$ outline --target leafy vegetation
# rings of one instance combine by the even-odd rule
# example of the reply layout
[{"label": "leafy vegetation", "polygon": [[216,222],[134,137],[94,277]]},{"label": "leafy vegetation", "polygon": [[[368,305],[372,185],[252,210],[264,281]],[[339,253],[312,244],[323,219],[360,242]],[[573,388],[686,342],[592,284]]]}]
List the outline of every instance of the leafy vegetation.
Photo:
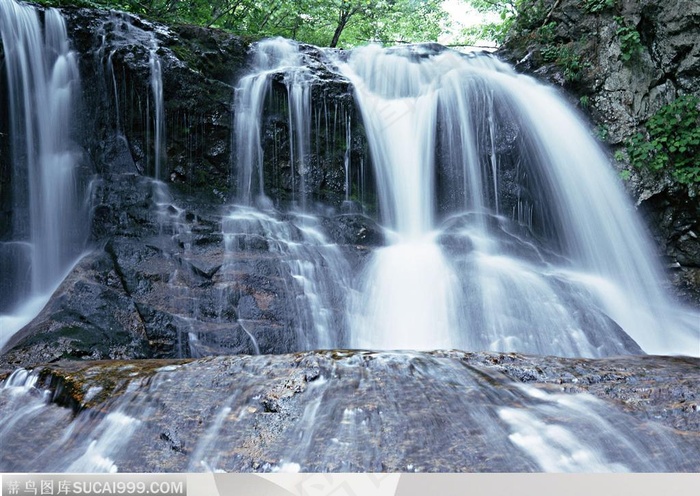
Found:
[{"label": "leafy vegetation", "polygon": [[564,78],[569,82],[577,81],[580,77],[584,64],[575,43],[566,44],[546,45],[539,51],[543,61],[557,64],[563,71]]},{"label": "leafy vegetation", "polygon": [[556,34],[557,22],[549,22],[538,28],[536,35],[540,42],[546,44],[553,43],[555,39]]},{"label": "leafy vegetation", "polygon": [[602,142],[606,142],[608,140],[610,133],[609,127],[605,124],[601,124],[595,127],[595,134],[598,140]]},{"label": "leafy vegetation", "polygon": [[630,180],[632,176],[630,171],[628,170],[621,170],[618,175],[624,181],[628,181]]},{"label": "leafy vegetation", "polygon": [[700,98],[692,94],[679,97],[671,103],[662,107],[646,123],[646,134],[638,133],[629,140],[626,145],[626,150],[631,163],[637,167],[646,167],[655,171],[670,170],[675,180],[684,184],[700,184]]},{"label": "leafy vegetation", "polygon": [[634,58],[642,49],[640,34],[635,27],[627,24],[624,18],[616,15],[615,20],[618,26],[616,33],[621,45],[621,55],[623,60],[627,62]]},{"label": "leafy vegetation", "polygon": [[534,29],[542,25],[549,11],[543,0],[463,0],[480,13],[494,15],[498,19],[465,30],[463,34],[467,42],[473,44],[478,40],[487,40],[492,41],[500,45],[515,26],[517,21],[518,26]]},{"label": "leafy vegetation", "polygon": [[615,6],[615,0],[583,0],[582,5],[585,12],[592,13],[596,13],[611,9]]},{"label": "leafy vegetation", "polygon": [[465,0],[465,2],[479,12],[483,14],[491,15],[496,14],[497,20],[493,21],[488,21],[476,26],[465,29],[462,34],[466,44],[476,45],[480,40],[494,41],[499,44],[503,42],[513,23],[517,15],[521,0],[507,0],[501,1],[479,0]]},{"label": "leafy vegetation", "polygon": [[352,46],[368,42],[379,42],[387,44],[411,42],[436,41],[447,14],[443,11],[441,0],[207,0],[44,0],[43,3],[58,5],[90,4],[127,11],[153,19],[176,23],[185,23],[216,27],[252,37],[282,36],[322,46]]},{"label": "leafy vegetation", "polygon": [[589,96],[585,95],[583,95],[579,98],[579,102],[582,109],[588,109],[590,105],[590,100]]}]

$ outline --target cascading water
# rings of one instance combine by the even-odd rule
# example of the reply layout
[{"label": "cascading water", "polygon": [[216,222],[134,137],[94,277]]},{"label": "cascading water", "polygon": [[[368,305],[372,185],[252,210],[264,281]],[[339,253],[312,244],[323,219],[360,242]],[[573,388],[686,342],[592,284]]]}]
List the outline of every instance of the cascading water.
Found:
[{"label": "cascading water", "polygon": [[[226,262],[221,271],[235,274],[242,254],[251,249],[257,250],[264,249],[279,267],[280,277],[284,278],[286,272],[290,273],[291,279],[285,290],[285,305],[289,308],[288,339],[293,344],[292,348],[302,350],[341,347],[345,338],[342,332],[345,326],[343,309],[344,291],[350,284],[350,268],[339,247],[327,241],[322,233],[318,220],[312,216],[298,214],[282,218],[271,212],[262,212],[251,208],[239,207],[224,218],[223,223],[226,253]],[[238,318],[245,331],[256,326],[256,322]]]},{"label": "cascading water", "polygon": [[[349,56],[329,50],[318,58],[327,70],[341,74],[352,83],[370,150],[381,217],[389,232],[389,245],[375,251],[359,281],[350,281],[359,291],[348,292],[346,318],[348,342],[339,343],[329,338],[330,345],[380,349],[411,349],[462,348],[592,357],[641,352],[697,354],[697,324],[683,320],[660,288],[661,276],[641,226],[612,175],[607,160],[582,123],[554,92],[487,56],[466,56],[432,45],[386,49],[373,46],[356,49]],[[239,203],[271,208],[265,192],[265,163],[277,158],[263,156],[264,123],[275,81],[286,86],[291,175],[288,181],[293,207],[306,198],[303,164],[309,145],[308,123],[311,89],[315,83],[307,60],[295,43],[278,39],[262,41],[255,49],[253,72],[241,80],[235,96],[235,171]],[[351,166],[347,153],[344,162],[346,201],[352,187]],[[346,141],[352,140],[348,118]]]},{"label": "cascading water", "polygon": [[[46,9],[42,23],[36,8],[11,1],[0,2],[0,28],[5,57],[2,76],[6,80],[8,99],[8,126],[12,165],[12,215],[9,241],[0,242],[0,277],[3,287],[0,311],[8,314],[0,316],[0,347],[37,313],[83,250],[86,238],[87,212],[78,169],[82,155],[72,136],[80,83],[75,53],[70,50],[64,19],[56,9]],[[30,302],[20,308],[19,302]]]},{"label": "cascading water", "polygon": [[[0,385],[0,412],[5,420],[0,428],[0,469],[4,471],[84,472],[203,471],[404,472],[467,471],[635,472],[696,471],[698,447],[690,433],[682,433],[615,408],[592,395],[560,393],[540,385],[520,384],[482,365],[465,363],[463,353],[330,352],[281,356],[250,356],[220,357],[167,366],[114,363],[86,364],[72,374],[86,403],[97,402],[94,408],[71,409],[58,405],[35,374],[20,369]],[[105,376],[113,380],[114,394],[110,400],[101,399]]]},{"label": "cascading water", "polygon": [[384,60],[392,61],[393,56],[387,56],[379,47],[372,47],[362,64],[342,65],[343,71],[355,85],[357,99],[362,112],[377,179],[381,211],[385,221],[396,233],[395,243],[377,252],[367,271],[364,286],[350,313],[352,343],[354,347],[387,349],[396,348],[418,349],[447,348],[458,345],[452,337],[458,328],[453,313],[457,302],[453,300],[455,279],[431,231],[434,221],[433,176],[438,87],[425,80],[423,66],[414,63],[381,65]]},{"label": "cascading water", "polygon": [[[235,255],[255,244],[254,239],[261,240],[272,256],[278,258],[295,282],[286,290],[289,307],[293,308],[289,325],[295,335],[296,349],[328,348],[341,346],[344,341],[343,292],[351,283],[350,268],[339,247],[327,241],[321,229],[319,220],[305,211],[307,196],[305,181],[308,156],[311,145],[311,107],[310,94],[312,76],[296,43],[280,38],[262,41],[254,51],[254,71],[240,81],[236,91],[234,105],[234,172],[237,182],[237,203],[244,205],[223,218],[223,226],[229,263],[224,268],[234,272],[237,261]],[[269,104],[272,84],[280,79],[286,87],[286,107],[289,148],[289,179],[292,193],[291,206],[300,211],[283,219],[272,210],[272,203],[265,193],[263,138],[264,105]],[[246,329],[246,323],[238,320]]]},{"label": "cascading water", "polygon": [[[465,57],[433,46],[356,50],[351,55],[319,51],[315,63],[343,75],[353,84],[362,121],[346,109],[313,108],[315,77],[300,45],[281,39],[263,41],[255,47],[253,73],[240,81],[234,99],[235,206],[220,218],[224,250],[215,254],[198,284],[221,294],[220,319],[207,332],[233,334],[234,328],[250,338],[249,347],[236,342],[236,353],[274,349],[279,339],[281,352],[311,348],[452,348],[526,351],[541,354],[596,356],[641,352],[697,354],[697,313],[687,329],[677,329],[641,228],[617,187],[603,156],[583,126],[554,93],[485,56]],[[461,353],[320,352],[276,357],[220,357],[161,367],[150,361],[85,365],[84,381],[71,381],[73,397],[54,386],[38,386],[38,375],[20,369],[0,384],[0,470],[86,471],[144,470],[445,470],[633,471],[696,470],[697,449],[691,437],[651,422],[639,422],[642,413],[618,413],[610,404],[582,395],[565,395],[547,385],[524,387]],[[322,120],[326,142],[342,152],[340,208],[355,208],[352,193],[364,196],[365,161],[350,159],[354,130],[365,129],[381,217],[390,243],[355,264],[366,266],[358,281],[351,270],[350,249],[329,242],[312,199],[310,150],[318,156]],[[194,235],[185,212],[159,180],[164,159],[163,78],[152,33],[145,34],[126,21],[125,36],[148,36],[153,156],[150,213],[156,214],[161,236],[148,245],[170,256],[168,249],[177,243],[181,271],[185,271]],[[64,34],[48,35],[61,16],[49,9],[44,42],[34,10],[1,0],[3,43],[6,60],[25,50],[59,75],[73,63]],[[197,333],[199,319],[217,319],[215,303],[203,315],[179,268],[158,281],[172,286],[171,315],[192,322],[191,355],[223,352]],[[44,143],[35,114],[15,102],[21,118],[11,120],[13,141]],[[19,94],[14,64],[5,63],[12,102],[37,93],[44,103],[62,102],[30,70],[32,86]],[[14,261],[62,241],[13,234],[5,248],[21,253]],[[25,45],[7,41],[18,25],[29,27],[45,48],[14,50]],[[117,114],[116,133],[127,130],[126,117],[120,125],[119,95],[110,52],[105,57]],[[265,319],[269,306],[281,304],[290,310],[276,329]],[[13,182],[41,176],[28,168],[13,175]],[[274,132],[266,135],[266,112],[276,111]],[[265,157],[265,140],[284,145]],[[61,97],[72,96],[72,85],[57,85]],[[73,227],[85,224],[74,211],[69,217]],[[26,210],[27,224],[44,221]],[[80,195],[61,183],[76,204]],[[39,431],[42,443],[26,441]],[[141,452],[131,444],[147,439]],[[34,148],[18,147],[20,157]]]},{"label": "cascading water", "polygon": [[[467,57],[432,45],[385,50],[371,46],[355,50],[346,62],[338,61],[339,69],[354,85],[372,153],[382,217],[396,235],[392,244],[376,253],[364,277],[364,289],[350,310],[352,345],[379,349],[456,347],[578,356],[598,356],[639,351],[623,333],[629,334],[646,351],[654,353],[697,353],[697,325],[687,329],[674,315],[674,309],[659,287],[660,275],[642,229],[614,179],[605,157],[580,121],[554,92],[487,56]],[[508,181],[516,185],[509,191],[505,187]]]},{"label": "cascading water", "polygon": [[[144,173],[158,181],[164,181],[164,167],[166,160],[166,121],[163,74],[163,61],[160,54],[161,48],[155,31],[149,23],[126,13],[112,11],[97,28],[100,44],[94,55],[96,64],[100,71],[104,86],[98,90],[107,95],[108,106],[114,108],[114,139],[119,141],[119,147],[128,150],[127,134],[134,131],[134,126],[145,128],[146,140],[144,152],[145,156]],[[148,83],[148,90],[143,93],[145,101],[141,101],[141,93],[135,95],[132,78],[124,72],[124,57],[129,58],[128,50],[132,49],[135,41],[147,50],[148,79],[138,84]],[[115,70],[115,59],[120,69]],[[156,188],[165,188],[165,184]]]},{"label": "cascading water", "polygon": [[[255,48],[253,64],[255,71],[239,81],[234,100],[234,142],[232,148],[235,152],[234,159],[234,171],[238,184],[237,201],[245,205],[253,204],[264,199],[262,128],[263,110],[274,78],[282,76],[287,89],[290,159],[292,189],[293,194],[300,193],[302,206],[305,201],[304,177],[310,137],[310,124],[311,120],[309,91],[311,82],[311,75],[296,44],[286,39],[278,38],[263,41]],[[298,175],[302,184],[297,187],[296,180]]]},{"label": "cascading water", "polygon": [[162,75],[161,62],[157,52],[157,43],[153,37],[153,46],[150,51],[149,64],[151,72],[151,77],[150,82],[152,91],[153,99],[154,116],[153,120],[154,124],[154,155],[153,159],[154,167],[154,176],[156,180],[162,180],[162,166],[165,158],[164,154],[165,136],[165,118]]}]

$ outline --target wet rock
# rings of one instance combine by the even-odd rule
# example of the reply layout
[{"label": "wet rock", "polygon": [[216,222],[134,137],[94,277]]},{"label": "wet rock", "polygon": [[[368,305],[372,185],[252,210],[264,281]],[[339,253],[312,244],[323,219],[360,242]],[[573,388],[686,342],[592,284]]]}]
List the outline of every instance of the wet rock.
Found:
[{"label": "wet rock", "polygon": [[173,28],[141,19],[137,16],[113,11],[67,7],[62,10],[74,49],[79,52],[85,112],[83,118],[85,132],[81,134],[99,172],[137,172],[149,175],[154,174],[152,123],[146,117],[154,113],[152,98],[150,57],[154,49],[161,63],[167,129],[164,171],[160,179],[186,184],[191,192],[213,199],[220,197],[217,193],[228,189],[230,163],[230,106],[234,84],[245,69],[248,44],[239,37],[220,31],[188,26]]},{"label": "wet rock", "polygon": [[642,203],[640,207],[651,228],[651,232],[660,248],[661,252],[665,254],[667,266],[671,269],[671,277],[676,280],[675,286],[680,296],[687,302],[698,304],[700,300],[700,287],[696,283],[694,274],[700,267],[700,203],[696,197],[692,197],[681,188],[676,187],[664,190],[651,196]]},{"label": "wet rock", "polygon": [[335,243],[343,245],[356,245],[372,247],[380,246],[385,243],[385,238],[382,227],[377,224],[374,220],[364,215],[356,213],[349,213],[325,219],[324,224],[331,240]]},{"label": "wet rock", "polygon": [[127,294],[108,254],[99,251],[83,258],[60,286],[42,312],[26,327],[12,337],[5,347],[8,352],[2,358],[3,363],[24,364],[54,361],[61,358],[88,359],[111,359],[147,357],[149,353],[144,323],[136,307]]},{"label": "wet rock", "polygon": [[173,451],[180,452],[184,451],[184,444],[182,440],[178,436],[177,432],[171,432],[168,428],[160,435],[160,439],[168,443],[170,447]]},{"label": "wet rock", "polygon": [[[698,392],[698,377],[694,374],[685,377],[683,370],[697,366],[698,358],[678,357],[635,356],[622,358],[609,358],[596,360],[525,356],[520,354],[490,354],[477,353],[469,355],[468,362],[488,364],[516,380],[525,382],[523,378],[546,384],[557,384],[562,391],[571,392],[585,391],[598,397],[611,399],[621,408],[643,418],[663,419],[664,423],[682,431],[697,432],[700,428],[700,420],[686,413],[697,410]],[[652,397],[649,391],[655,391]]]}]

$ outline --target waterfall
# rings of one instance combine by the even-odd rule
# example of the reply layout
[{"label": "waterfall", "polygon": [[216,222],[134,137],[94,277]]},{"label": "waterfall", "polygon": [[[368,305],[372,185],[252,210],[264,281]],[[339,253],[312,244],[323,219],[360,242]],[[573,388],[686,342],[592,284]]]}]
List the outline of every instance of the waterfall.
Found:
[{"label": "waterfall", "polygon": [[164,147],[165,145],[165,118],[161,62],[157,52],[157,42],[153,36],[153,45],[150,51],[149,58],[149,64],[151,72],[150,83],[153,97],[154,119],[153,117],[154,127],[154,155],[153,159],[154,167],[154,178],[157,180],[162,180],[162,166],[165,159]]},{"label": "waterfall", "polygon": [[[0,264],[3,289],[0,311],[13,314],[0,317],[2,330],[0,346],[38,311],[83,250],[86,237],[87,216],[78,171],[82,155],[73,139],[74,124],[80,84],[76,54],[70,50],[64,19],[56,9],[45,9],[42,23],[36,8],[4,0],[0,5],[0,28],[5,56],[3,75],[7,86],[9,145],[12,159],[11,182],[11,230],[8,241],[0,242]],[[18,309],[17,303],[28,300],[30,308]]]},{"label": "waterfall", "polygon": [[[265,253],[264,258],[270,260],[281,278],[289,282],[284,286],[284,294],[276,296],[282,300],[290,315],[286,332],[293,349],[305,350],[341,347],[344,341],[343,293],[351,284],[351,270],[340,248],[326,239],[318,219],[309,215],[298,214],[286,216],[245,207],[238,207],[224,217],[222,225],[225,242],[225,263],[220,272],[233,275],[229,278],[234,282],[243,253],[252,250]],[[253,336],[261,332],[250,333],[263,323],[255,319],[238,317],[238,323],[250,336],[256,349],[257,344]]]},{"label": "waterfall", "polygon": [[[221,219],[225,239],[255,235],[270,239],[265,248],[279,271],[293,278],[286,295],[296,309],[288,324],[302,350],[312,346],[393,349],[456,348],[594,357],[625,353],[697,353],[697,313],[679,310],[660,287],[663,278],[643,229],[612,172],[606,157],[581,120],[555,92],[486,55],[463,55],[432,44],[385,49],[369,46],[349,52],[327,51],[277,38],[254,45],[250,73],[239,81],[234,94],[233,170],[235,207]],[[79,82],[75,54],[70,50],[64,22],[57,10],[47,8],[42,19],[35,8],[11,2],[2,3],[3,77],[10,112],[1,125],[12,153],[11,195],[3,195],[3,210],[13,212],[0,244],[2,280],[3,341],[43,305],[33,296],[50,294],[84,247],[86,218],[78,166],[82,157],[71,136]],[[161,221],[170,223],[170,211],[180,212],[160,180],[165,159],[165,123],[162,67],[155,34],[115,15],[110,21],[123,37],[136,37],[148,50],[148,168],[156,180],[153,191]],[[365,213],[378,209],[378,218],[387,232],[388,245],[350,261],[352,249],[331,243],[325,215],[361,212],[351,199],[367,201]],[[317,90],[330,73],[350,83],[358,110],[324,104]],[[319,173],[337,158],[336,180],[342,183],[335,207],[319,206]],[[117,134],[128,125],[119,119],[119,90],[105,36],[100,51],[114,98]],[[353,139],[367,139],[370,156],[358,160],[353,157]],[[223,251],[229,259],[241,250],[228,243]],[[373,171],[372,192],[366,193],[369,171]],[[20,303],[32,304],[32,312],[17,309]],[[257,335],[244,326],[257,348]]]},{"label": "waterfall", "polygon": [[[136,164],[105,167],[104,181],[134,179],[150,189],[125,210],[114,245],[127,241],[123,255],[112,246],[103,274],[85,273],[100,284],[87,288],[134,307],[122,321],[141,320],[149,345],[161,346],[145,325],[152,311],[154,329],[189,334],[188,356],[223,355],[200,360],[76,362],[29,371],[20,369],[0,382],[0,471],[375,471],[681,471],[697,469],[698,449],[690,426],[673,424],[695,406],[688,400],[689,380],[669,388],[671,371],[639,377],[674,361],[673,377],[692,369],[697,360],[636,357],[637,363],[611,360],[582,373],[586,360],[523,360],[517,355],[422,350],[457,348],[582,357],[651,353],[697,354],[698,312],[681,312],[661,289],[662,274],[642,226],[587,127],[557,93],[486,55],[463,55],[432,44],[386,49],[370,46],[347,52],[318,49],[277,38],[253,45],[250,73],[239,80],[233,96],[232,203],[200,220],[191,212],[206,196],[190,197],[181,208],[163,181],[166,148],[163,76],[155,35],[116,15],[113,30],[146,46],[149,76],[139,78],[148,100],[144,112],[147,178],[136,175]],[[78,170],[82,156],[72,137],[79,85],[78,70],[60,13],[0,0],[0,26],[4,56],[0,81],[9,112],[0,116],[0,152],[12,150],[12,162],[2,163],[2,179],[10,175],[11,195],[2,190],[0,216],[12,210],[11,223],[0,225],[0,312],[0,347],[40,308],[85,247],[87,218]],[[119,80],[106,35],[97,56],[105,68],[106,95],[115,100],[114,133],[127,146],[130,111],[120,112]],[[340,78],[357,105],[328,104],[319,88],[329,75]],[[657,382],[663,387],[646,411],[631,404]],[[384,231],[370,241],[338,230],[366,230],[378,221]],[[331,202],[319,192],[330,177],[334,181]],[[360,159],[353,141],[367,141],[369,153]],[[570,391],[588,390],[609,400]],[[143,207],[146,217],[127,218]],[[662,421],[650,419],[667,406]],[[284,353],[318,349],[326,352]]]},{"label": "waterfall", "polygon": [[[310,73],[296,43],[282,38],[261,41],[255,49],[253,64],[254,70],[247,76],[243,77],[236,88],[234,100],[234,142],[232,148],[234,152],[234,172],[238,185],[237,201],[245,205],[251,205],[257,201],[264,201],[263,149],[261,132],[264,106],[276,76],[282,76],[287,93],[290,158],[290,180],[292,184],[292,203],[298,199],[293,195],[300,194],[302,205],[305,201],[305,191],[304,178],[309,147],[311,119],[309,95]],[[297,176],[301,183],[297,189]]]},{"label": "waterfall", "polygon": [[[235,255],[250,249],[265,249],[275,261],[281,275],[290,274],[291,280],[282,296],[290,310],[288,329],[296,349],[333,348],[344,344],[344,290],[351,285],[351,269],[340,248],[327,240],[318,218],[307,211],[307,194],[306,179],[311,142],[312,115],[310,94],[312,82],[311,72],[297,43],[281,38],[261,41],[254,49],[251,73],[241,79],[236,88],[234,98],[233,172],[237,183],[236,201],[239,205],[223,219],[222,226],[228,263],[224,265],[224,271],[235,272],[238,261]],[[264,164],[266,160],[275,161],[277,157],[265,157],[263,147],[265,110],[277,106],[286,117],[289,162],[285,176],[291,190],[290,205],[293,211],[291,215],[282,215],[274,210],[265,190]],[[271,95],[275,84],[284,85],[284,101],[274,101]],[[239,323],[258,347],[252,334],[246,329],[256,327],[256,322],[239,318]]]},{"label": "waterfall", "polygon": [[[100,46],[94,53],[95,65],[99,68],[103,86],[98,90],[103,94],[108,105],[114,109],[114,139],[119,142],[116,146],[122,149],[128,149],[127,137],[133,130],[135,123],[145,129],[146,141],[144,149],[145,161],[142,171],[157,181],[166,181],[164,166],[166,162],[166,118],[163,73],[163,61],[160,53],[161,49],[156,33],[148,22],[122,12],[112,11],[95,27]],[[134,81],[125,71],[124,57],[129,58],[135,42],[144,47],[147,52],[148,79],[136,84],[147,84],[148,88],[143,94],[145,101],[141,102],[141,94],[135,97],[133,86]],[[165,188],[164,184],[155,188]]]},{"label": "waterfall", "polygon": [[[318,64],[351,82],[371,153],[380,219],[389,232],[389,244],[375,251],[346,299],[348,343],[357,348],[392,349],[462,348],[592,357],[631,353],[696,353],[697,326],[683,317],[661,288],[662,275],[644,230],[600,149],[582,121],[556,92],[487,55],[464,55],[432,44],[386,49],[370,45],[347,54],[328,50],[311,61],[294,42],[277,39],[261,42],[255,49],[253,72],[241,80],[236,91],[234,148],[238,203],[271,206],[264,189],[274,180],[264,170],[278,157],[264,157],[263,132],[275,84],[285,84],[287,109],[290,155],[292,206],[308,212],[294,195],[307,196],[303,166],[309,146],[309,124],[302,123],[318,110],[310,109],[309,94],[316,82],[308,67]],[[346,196],[353,187],[348,153],[343,164]],[[351,139],[351,120],[347,118],[346,143]]]},{"label": "waterfall", "polygon": [[368,135],[378,187],[382,220],[395,234],[393,244],[377,252],[364,277],[362,296],[354,304],[353,345],[381,348],[453,347],[581,356],[600,356],[637,351],[627,335],[650,353],[696,353],[698,326],[683,323],[658,283],[663,279],[641,224],[619,186],[605,156],[584,125],[557,93],[488,56],[466,56],[432,45],[387,49],[371,46],[355,50],[347,62],[338,61],[339,69],[353,84]]}]

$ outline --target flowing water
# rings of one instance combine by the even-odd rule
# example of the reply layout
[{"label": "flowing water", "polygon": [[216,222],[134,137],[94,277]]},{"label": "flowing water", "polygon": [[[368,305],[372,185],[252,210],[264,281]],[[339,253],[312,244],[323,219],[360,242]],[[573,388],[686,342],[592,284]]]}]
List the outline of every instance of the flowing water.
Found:
[{"label": "flowing water", "polygon": [[[164,97],[163,64],[159,51],[161,50],[155,30],[147,29],[146,26],[153,26],[128,14],[112,11],[96,30],[101,42],[95,56],[98,66],[104,72],[102,76],[105,87],[101,90],[114,109],[114,124],[116,139],[126,141],[125,133],[128,127],[133,126],[132,120],[138,120],[146,129],[146,173],[158,181],[166,180],[163,176],[164,165],[167,159],[166,148],[166,118]],[[124,52],[133,48],[135,42],[144,46],[148,51],[148,83],[149,89],[143,109],[140,101],[136,103],[127,101],[134,99],[133,90],[124,71],[116,71],[114,62],[116,51]],[[143,115],[133,115],[134,109],[129,106],[137,108],[137,113]],[[121,53],[119,59],[129,55]]]},{"label": "flowing water", "polygon": [[[615,331],[616,323],[647,352],[690,352],[698,329],[684,329],[657,283],[662,280],[643,230],[621,192],[605,157],[585,127],[557,94],[488,56],[466,56],[429,46],[385,50],[375,46],[357,49],[339,69],[352,81],[368,134],[378,185],[383,221],[397,233],[394,244],[378,252],[366,276],[357,314],[371,310],[352,333],[359,345],[377,348],[451,346],[467,349],[514,350],[577,356],[597,356],[625,352],[626,345]],[[502,189],[500,168],[514,165],[499,163],[498,147],[507,139],[518,152],[514,173],[522,176],[517,187],[529,190],[529,198],[517,197],[517,209],[531,214],[517,216],[506,208],[512,201]],[[521,258],[520,250],[532,249],[538,237],[546,240],[565,260],[538,256],[537,262]],[[439,233],[447,231],[466,248],[448,255],[439,245]],[[438,190],[452,200],[439,214]],[[659,329],[672,327],[671,338]],[[476,213],[468,217],[457,218],[464,212]]]},{"label": "flowing water", "polygon": [[[247,206],[265,198],[263,171],[262,121],[264,117],[263,110],[275,76],[283,76],[283,82],[287,88],[290,159],[292,191],[301,198],[294,197],[292,201],[300,201],[303,209],[306,193],[304,181],[310,144],[311,113],[309,92],[311,81],[311,74],[296,44],[284,39],[279,38],[261,41],[255,50],[253,64],[256,71],[242,78],[236,90],[234,101],[234,173],[237,177],[238,185],[237,201]],[[295,183],[299,177],[299,184]]]},{"label": "flowing water", "polygon": [[[388,232],[389,245],[375,251],[360,277],[354,277],[345,302],[348,343],[352,347],[378,349],[418,349],[459,348],[592,357],[641,352],[697,354],[698,318],[685,319],[659,286],[663,278],[642,226],[614,176],[608,160],[583,123],[557,93],[484,54],[467,56],[432,45],[386,49],[370,45],[348,54],[329,51],[318,56],[325,69],[351,81],[369,147],[376,186],[380,219]],[[295,200],[306,198],[302,150],[309,150],[307,128],[299,123],[299,115],[309,115],[309,87],[316,83],[308,68],[315,63],[296,43],[276,38],[260,43],[255,49],[252,73],[242,79],[236,91],[235,174],[238,181],[237,202],[269,208],[265,187],[271,182],[263,149],[264,123],[275,80],[286,85],[292,167],[290,189]],[[358,172],[345,161],[346,197]],[[304,211],[304,202],[293,201],[291,205]]]},{"label": "flowing water", "polygon": [[249,357],[215,357],[182,365],[152,366],[114,364],[88,365],[77,376],[86,402],[98,397],[106,378],[113,378],[117,388],[112,400],[76,413],[51,401],[52,397],[35,375],[21,369],[0,385],[0,410],[6,420],[1,428],[0,471],[86,472],[171,471],[294,471],[311,472],[398,471],[407,472],[460,471],[641,472],[685,471],[697,469],[698,446],[675,431],[612,408],[606,402],[586,394],[568,394],[517,383],[483,367],[463,363],[461,354],[430,355],[413,352],[321,353]]},{"label": "flowing water", "polygon": [[[249,250],[262,240],[265,249],[280,259],[293,278],[293,286],[285,289],[287,305],[292,308],[289,330],[296,335],[296,349],[332,348],[345,346],[344,291],[351,285],[350,267],[340,248],[327,240],[318,218],[306,212],[307,195],[306,182],[308,156],[311,149],[311,128],[312,121],[310,92],[313,76],[298,45],[288,40],[277,38],[259,43],[253,55],[254,71],[241,79],[235,91],[234,106],[234,176],[237,182],[236,202],[242,205],[222,219],[228,263],[223,269],[235,271],[237,254]],[[290,175],[292,216],[281,216],[272,209],[272,202],[265,192],[264,162],[274,158],[264,156],[262,139],[266,105],[270,105],[272,85],[279,81],[286,89],[286,109],[289,138]],[[351,138],[346,126],[346,145]]]},{"label": "flowing water", "polygon": [[[344,338],[342,331],[345,327],[344,317],[343,290],[349,286],[351,278],[350,268],[339,247],[327,241],[316,218],[308,215],[294,215],[283,218],[274,212],[264,212],[248,207],[238,207],[223,219],[223,227],[226,255],[222,273],[235,273],[246,252],[252,249],[268,252],[281,276],[288,272],[291,276],[291,284],[285,287],[284,305],[288,308],[290,317],[287,331],[292,335],[297,350],[326,349],[343,346]],[[244,329],[256,322],[237,319]]]},{"label": "flowing water", "polygon": [[3,1],[0,5],[0,29],[5,57],[2,71],[6,81],[12,171],[11,232],[9,241],[0,243],[0,278],[3,290],[0,294],[0,348],[13,333],[32,318],[34,309],[40,308],[61,281],[82,252],[86,240],[87,210],[78,170],[82,156],[74,136],[74,116],[79,103],[80,82],[76,54],[70,50],[64,19],[56,9],[47,9],[41,22],[35,8],[12,1]]},{"label": "flowing water", "polygon": [[[9,240],[0,243],[0,348],[20,329],[36,316],[86,248],[90,205],[85,174],[79,170],[85,161],[75,133],[78,126],[81,87],[76,53],[71,50],[64,19],[57,9],[45,9],[43,16],[33,7],[10,0],[0,3],[0,27],[5,57],[2,75],[6,82],[12,174],[11,229]],[[117,80],[112,59],[115,52],[105,53],[107,33],[117,34],[132,43],[132,38],[145,40],[149,47],[150,86],[152,103],[147,106],[147,125],[152,132],[152,150],[147,154],[153,178],[160,178],[165,157],[165,118],[161,62],[155,35],[132,24],[130,17],[114,13],[101,29],[102,46],[95,55],[105,64],[107,84],[114,102],[116,138],[125,144]],[[166,183],[155,181],[153,194],[158,197],[169,196]],[[163,201],[157,200],[159,210],[167,207]],[[157,212],[161,218],[168,213]]]},{"label": "flowing water", "polygon": [[165,158],[164,154],[165,140],[165,116],[161,62],[157,52],[158,47],[154,36],[153,41],[153,46],[150,51],[149,59],[149,63],[151,74],[150,82],[152,91],[154,114],[153,120],[154,124],[154,136],[153,140],[154,154],[153,158],[154,168],[154,176],[156,180],[162,180],[162,169]]}]

